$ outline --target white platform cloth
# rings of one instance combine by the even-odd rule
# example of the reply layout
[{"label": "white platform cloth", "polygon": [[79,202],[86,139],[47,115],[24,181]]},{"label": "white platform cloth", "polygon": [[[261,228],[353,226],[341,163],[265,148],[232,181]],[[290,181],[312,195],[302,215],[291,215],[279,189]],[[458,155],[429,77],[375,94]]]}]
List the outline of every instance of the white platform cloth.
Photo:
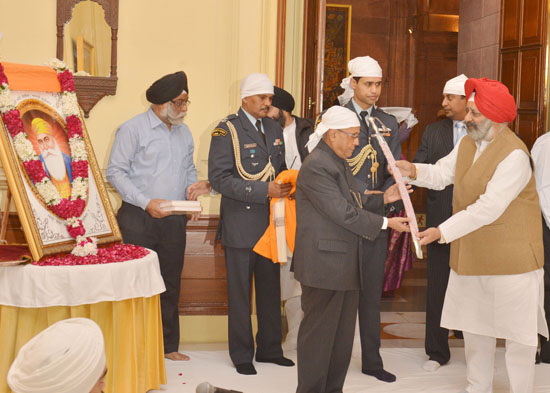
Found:
[{"label": "white platform cloth", "polygon": [[55,306],[73,306],[85,304],[92,304],[104,301],[117,301],[140,297],[150,297],[165,291],[165,287],[160,272],[158,257],[151,249],[148,255],[140,259],[116,263],[76,266],[36,266],[31,264],[6,267],[0,267],[0,304],[26,308],[35,308]]}]

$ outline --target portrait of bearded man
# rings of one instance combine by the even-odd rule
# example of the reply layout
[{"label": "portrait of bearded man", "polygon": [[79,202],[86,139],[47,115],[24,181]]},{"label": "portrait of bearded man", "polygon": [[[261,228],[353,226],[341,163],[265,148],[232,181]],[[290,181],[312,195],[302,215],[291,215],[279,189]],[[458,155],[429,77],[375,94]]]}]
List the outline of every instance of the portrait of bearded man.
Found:
[{"label": "portrait of bearded man", "polygon": [[40,151],[39,158],[43,165],[48,176],[60,194],[62,198],[68,198],[71,194],[71,184],[72,180],[71,165],[72,159],[60,149],[58,142],[50,124],[38,116],[32,120],[31,126],[36,135],[39,149]]}]

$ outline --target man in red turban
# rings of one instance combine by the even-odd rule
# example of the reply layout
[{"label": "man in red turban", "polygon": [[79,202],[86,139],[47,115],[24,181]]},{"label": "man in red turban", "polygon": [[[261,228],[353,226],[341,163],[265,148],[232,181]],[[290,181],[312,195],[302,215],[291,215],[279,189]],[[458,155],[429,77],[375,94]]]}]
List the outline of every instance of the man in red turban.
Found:
[{"label": "man in red turban", "polygon": [[441,327],[463,331],[467,369],[467,382],[466,393],[492,393],[496,338],[506,339],[505,363],[512,392],[532,393],[534,381],[534,362],[538,341],[537,333],[549,337],[543,310],[543,254],[541,213],[528,151],[524,143],[507,127],[507,123],[514,120],[517,112],[515,101],[503,84],[494,80],[470,78],[465,82],[465,92],[468,99],[465,120],[468,132],[448,155],[434,164],[412,164],[404,160],[397,163],[403,175],[410,177],[414,185],[439,190],[453,183],[453,215],[438,226],[420,233],[421,244],[428,244],[434,241],[451,244],[450,264],[451,270],[441,318]]}]

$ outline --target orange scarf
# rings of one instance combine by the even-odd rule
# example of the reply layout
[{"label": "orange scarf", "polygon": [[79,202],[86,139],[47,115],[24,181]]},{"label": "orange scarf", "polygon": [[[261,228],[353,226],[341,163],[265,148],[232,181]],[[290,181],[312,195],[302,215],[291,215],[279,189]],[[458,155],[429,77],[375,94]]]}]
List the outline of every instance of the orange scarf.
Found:
[{"label": "orange scarf", "polygon": [[[273,218],[273,205],[281,199],[279,198],[272,198],[270,202],[270,223],[266,231],[257,243],[253,250],[258,254],[270,259],[275,263],[279,262],[277,247],[276,229]],[[293,254],[295,245],[296,223],[296,204],[294,199],[289,199],[287,195],[285,198],[285,235],[288,248]],[[296,182],[298,174],[298,170],[291,169],[281,172],[274,181],[281,183],[292,183],[292,188],[289,194],[294,194],[296,190]]]}]

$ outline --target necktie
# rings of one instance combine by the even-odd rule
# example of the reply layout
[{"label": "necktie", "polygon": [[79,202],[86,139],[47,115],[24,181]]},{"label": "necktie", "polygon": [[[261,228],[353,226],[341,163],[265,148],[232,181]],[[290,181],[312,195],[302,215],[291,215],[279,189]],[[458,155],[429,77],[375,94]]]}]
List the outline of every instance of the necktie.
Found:
[{"label": "necktie", "polygon": [[262,123],[260,119],[258,119],[256,123],[256,127],[258,131],[259,134],[264,142],[264,144],[266,144],[266,140],[265,135],[262,130]]},{"label": "necktie", "polygon": [[454,142],[455,147],[456,145],[460,140],[462,137],[466,135],[466,127],[464,123],[462,122],[459,122],[455,123],[456,134],[456,138]]},{"label": "necktie", "polygon": [[361,111],[360,114],[361,121],[364,125],[367,133],[368,135],[369,126],[366,120],[369,114],[368,111]]}]

